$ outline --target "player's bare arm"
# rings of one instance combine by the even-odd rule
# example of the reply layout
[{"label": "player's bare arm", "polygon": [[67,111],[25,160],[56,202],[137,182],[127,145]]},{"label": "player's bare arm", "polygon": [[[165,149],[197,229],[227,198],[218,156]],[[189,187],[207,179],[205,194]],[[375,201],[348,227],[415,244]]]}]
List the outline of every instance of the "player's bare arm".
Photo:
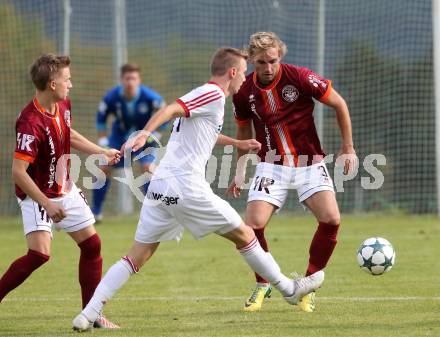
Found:
[{"label": "player's bare arm", "polygon": [[[158,109],[157,109],[153,112],[152,116],[153,116],[158,113],[161,109],[164,109],[167,105],[167,104],[164,100],[162,104]],[[154,134],[154,136],[158,141],[162,137],[162,133],[160,131],[156,130]],[[148,141],[153,141],[149,139]]]},{"label": "player's bare arm", "polygon": [[[239,159],[250,151],[245,150],[237,148],[237,167],[235,176],[228,189],[227,193],[231,195],[235,198],[239,198],[241,191],[240,185],[241,187],[243,183],[245,178],[245,173],[246,169],[244,166],[244,162]],[[252,125],[250,121],[247,124],[237,125],[237,131],[236,136],[237,140],[242,140],[252,138],[253,134]],[[260,146],[261,149],[261,143]]]},{"label": "player's bare arm", "polygon": [[131,148],[134,152],[138,150],[144,146],[150,136],[158,127],[172,119],[178,117],[185,117],[185,112],[182,106],[175,102],[162,108],[155,113],[145,126],[143,130],[135,137],[128,140],[121,148],[121,153],[123,153],[126,147]]},{"label": "player's bare arm", "polygon": [[237,150],[244,153],[248,153],[250,151],[259,151],[261,148],[261,143],[254,139],[249,139],[249,138],[238,140],[240,139],[236,139],[223,135],[224,134],[219,134],[216,144],[217,145],[231,145],[237,148]]},{"label": "player's bare arm", "polygon": [[355,167],[357,160],[356,154],[353,143],[352,134],[352,129],[350,116],[349,112],[348,107],[345,101],[341,96],[336,90],[332,88],[330,94],[323,103],[333,108],[336,112],[336,116],[338,124],[341,134],[342,141],[341,148],[337,156],[346,155],[347,157],[344,162],[339,164],[344,166],[344,174],[348,174]]},{"label": "player's bare arm", "polygon": [[112,165],[118,163],[120,159],[120,154],[119,150],[113,149],[109,149],[103,148],[97,145],[90,141],[85,137],[75,130],[71,129],[71,147],[79,151],[83,152],[87,154],[102,154],[106,156],[109,165]]},{"label": "player's bare arm", "polygon": [[14,182],[18,185],[23,192],[40,205],[46,210],[47,214],[54,222],[58,222],[65,218],[66,214],[62,206],[51,202],[49,198],[45,195],[41,191],[29,175],[28,176],[27,170],[29,166],[29,162],[16,158],[14,157],[12,167],[12,174]]}]

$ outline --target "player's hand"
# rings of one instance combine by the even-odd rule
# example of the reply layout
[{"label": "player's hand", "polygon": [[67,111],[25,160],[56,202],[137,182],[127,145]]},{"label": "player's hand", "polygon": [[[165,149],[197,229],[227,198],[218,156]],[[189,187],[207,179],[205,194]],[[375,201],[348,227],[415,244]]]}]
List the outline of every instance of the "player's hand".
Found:
[{"label": "player's hand", "polygon": [[240,140],[237,145],[237,148],[243,151],[249,152],[250,151],[258,152],[261,148],[261,143],[254,139],[248,139],[246,140]]},{"label": "player's hand", "polygon": [[119,150],[113,149],[109,148],[111,149],[105,149],[104,154],[107,160],[108,165],[113,165],[117,164],[120,160],[121,156],[121,154]]},{"label": "player's hand", "polygon": [[240,188],[236,185],[235,181],[232,181],[228,188],[226,192],[227,195],[230,195],[234,197],[234,198],[238,198],[240,196],[241,192],[241,188]]},{"label": "player's hand", "polygon": [[235,176],[234,179],[229,186],[226,192],[227,195],[230,195],[236,198],[240,197],[241,192],[243,188],[242,187],[244,183],[244,177],[242,178]]},{"label": "player's hand", "polygon": [[355,151],[353,146],[349,146],[343,146],[338,154],[336,161],[336,165],[342,167],[343,167],[343,173],[344,175],[348,175],[350,173],[354,170],[358,163],[358,159]]},{"label": "player's hand", "polygon": [[135,152],[142,148],[146,143],[150,135],[151,134],[147,132],[142,130],[136,136],[132,137],[129,138],[122,146],[120,150],[121,153],[125,153],[126,150],[131,149],[132,152]]},{"label": "player's hand", "polygon": [[59,222],[66,217],[65,211],[62,205],[49,201],[47,205],[44,207],[46,211],[48,216],[53,222],[57,223]]}]

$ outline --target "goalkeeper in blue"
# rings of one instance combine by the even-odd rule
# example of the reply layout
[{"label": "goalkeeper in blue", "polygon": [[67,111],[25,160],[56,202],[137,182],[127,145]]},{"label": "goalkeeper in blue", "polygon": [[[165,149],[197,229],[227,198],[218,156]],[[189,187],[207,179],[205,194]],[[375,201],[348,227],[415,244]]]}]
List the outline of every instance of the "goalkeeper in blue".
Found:
[{"label": "goalkeeper in blue", "polygon": [[[156,92],[149,88],[141,84],[140,67],[135,64],[129,63],[121,66],[121,83],[107,92],[100,104],[96,117],[96,126],[98,133],[99,140],[98,142],[100,146],[118,149],[127,141],[129,135],[135,131],[142,130],[145,125],[150,119],[154,113],[165,105],[163,98]],[[124,160],[121,160],[118,165],[112,167],[108,166],[101,167],[106,176],[105,184],[98,180],[93,191],[93,200],[92,211],[97,222],[103,221],[102,209],[106,194],[109,188],[112,168],[124,168]],[[166,128],[167,124],[163,124],[155,133],[148,143],[133,156],[133,158],[147,148],[149,148],[145,155],[137,160],[142,166],[142,171],[152,173],[154,169],[154,162],[156,158],[156,148],[157,144],[152,138],[160,139],[161,134]],[[107,134],[107,121],[110,116],[114,117],[110,134]],[[145,194],[148,188],[149,181],[143,185]]]}]

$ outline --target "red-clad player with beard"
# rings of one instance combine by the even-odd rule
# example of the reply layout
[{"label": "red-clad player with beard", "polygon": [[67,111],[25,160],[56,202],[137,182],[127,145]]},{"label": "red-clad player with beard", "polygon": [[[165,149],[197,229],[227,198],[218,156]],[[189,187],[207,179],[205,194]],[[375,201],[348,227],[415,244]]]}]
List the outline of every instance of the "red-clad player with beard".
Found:
[{"label": "red-clad player with beard", "polygon": [[[265,227],[274,212],[282,207],[291,188],[297,190],[299,201],[311,210],[318,222],[318,227],[311,243],[309,261],[306,276],[324,269],[333,252],[340,223],[340,216],[331,178],[323,161],[325,154],[321,147],[313,119],[314,98],[334,109],[342,137],[342,146],[339,155],[345,155],[344,175],[356,165],[356,154],[353,146],[351,124],[348,108],[343,98],[332,88],[331,81],[316,74],[310,69],[280,62],[287,51],[285,44],[273,32],[259,32],[251,35],[248,49],[250,60],[255,65],[255,71],[247,76],[246,81],[233,99],[237,124],[237,139],[252,138],[252,124],[255,130],[257,140],[263,145],[258,154],[261,160],[257,167],[255,176],[250,186],[245,223],[253,227],[261,246],[268,252],[268,247],[264,234]],[[270,296],[271,288],[269,282],[256,274],[257,286],[245,305],[244,311],[255,311],[260,309],[264,298]],[[235,197],[239,196],[244,178],[243,165],[238,165],[237,174],[229,190]],[[302,299],[300,306],[304,311],[311,312],[315,310],[315,293],[311,293]],[[244,155],[243,151],[238,150],[238,158]]]},{"label": "red-clad player with beard", "polygon": [[[95,220],[83,194],[69,178],[69,165],[67,159],[71,147],[87,154],[103,154],[110,164],[118,163],[121,153],[114,149],[104,149],[91,142],[71,128],[71,104],[67,96],[72,87],[70,73],[70,59],[66,56],[57,56],[53,54],[45,54],[36,59],[30,69],[31,78],[36,88],[35,96],[20,113],[16,123],[16,147],[12,167],[12,172],[16,187],[16,194],[23,217],[24,232],[28,248],[27,254],[14,261],[0,280],[0,302],[12,290],[26,280],[32,272],[49,260],[51,248],[52,226],[62,229],[70,235],[80,248],[79,273],[79,282],[81,287],[83,307],[87,304],[100,280],[102,273],[101,241],[93,225]],[[118,328],[115,324],[108,321],[103,315],[94,322],[97,327],[106,328]]]}]

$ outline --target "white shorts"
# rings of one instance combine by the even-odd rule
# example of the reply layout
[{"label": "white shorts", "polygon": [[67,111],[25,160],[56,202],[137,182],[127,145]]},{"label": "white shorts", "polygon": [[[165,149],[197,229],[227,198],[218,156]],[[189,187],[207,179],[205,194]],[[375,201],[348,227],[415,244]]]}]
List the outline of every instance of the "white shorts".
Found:
[{"label": "white shorts", "polygon": [[330,191],[334,192],[333,182],[329,174],[324,162],[305,167],[290,167],[262,162],[257,165],[255,176],[249,188],[248,202],[256,200],[261,200],[266,201],[276,206],[281,209],[287,198],[289,189],[297,189],[298,198],[301,203],[314,194],[320,191]]},{"label": "white shorts", "polygon": [[144,200],[135,237],[136,242],[151,243],[173,240],[180,240],[185,228],[189,230],[195,239],[199,239],[211,233],[224,234],[231,231],[240,226],[242,220],[238,213],[224,200],[214,194],[208,183],[199,177],[187,175],[163,179],[152,179],[146,196]]},{"label": "white shorts", "polygon": [[35,231],[46,231],[52,233],[53,226],[58,230],[62,229],[67,232],[75,232],[87,227],[95,223],[95,219],[91,210],[82,191],[80,190],[73,184],[71,191],[64,196],[50,199],[51,201],[62,205],[66,213],[66,217],[58,223],[54,223],[48,216],[44,208],[42,207],[28,196],[23,200],[18,199],[19,205],[21,209],[23,218],[24,232],[25,235]]}]

